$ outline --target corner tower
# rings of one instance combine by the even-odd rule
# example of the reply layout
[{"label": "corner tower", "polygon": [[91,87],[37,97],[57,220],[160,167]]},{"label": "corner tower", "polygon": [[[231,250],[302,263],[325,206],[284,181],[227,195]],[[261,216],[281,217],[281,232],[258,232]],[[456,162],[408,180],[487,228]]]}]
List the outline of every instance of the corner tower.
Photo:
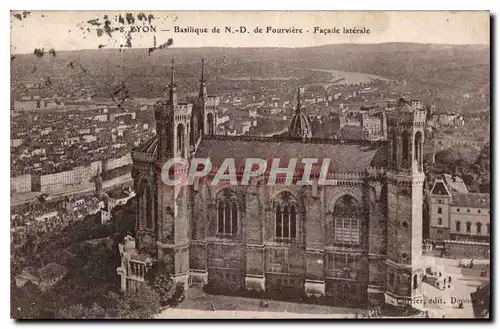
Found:
[{"label": "corner tower", "polygon": [[191,144],[192,146],[196,145],[198,139],[204,135],[208,135],[211,136],[216,134],[216,118],[219,101],[219,97],[208,95],[207,91],[205,75],[205,60],[203,57],[201,63],[201,74],[199,88],[198,97],[194,99],[194,106],[192,118]]},{"label": "corner tower", "polygon": [[155,241],[156,253],[156,258],[166,265],[166,269],[176,282],[182,282],[187,285],[189,262],[189,222],[188,211],[189,189],[179,184],[173,185],[164,183],[164,175],[168,175],[170,179],[176,179],[179,172],[172,170],[167,172],[163,168],[166,162],[175,158],[177,161],[190,158],[190,136],[192,117],[192,104],[178,102],[174,67],[174,63],[172,59],[172,76],[169,88],[169,99],[158,102],[155,106],[155,113],[157,132],[157,146],[155,164],[155,177],[154,195],[150,196],[154,207],[154,216],[158,219],[154,226],[154,235],[150,238]]},{"label": "corner tower", "polygon": [[158,149],[157,156],[158,160],[162,159],[167,160],[175,157],[182,158],[188,158],[189,154],[190,136],[192,108],[192,104],[182,103],[178,102],[177,87],[175,80],[174,60],[172,58],[171,73],[171,82],[169,86],[169,99],[160,101],[155,104],[155,113],[156,127],[158,139]]},{"label": "corner tower", "polygon": [[389,113],[387,118],[389,150],[388,155],[387,186],[387,256],[386,260],[387,270],[385,299],[387,303],[397,306],[410,305],[414,307],[423,306],[421,287],[424,266],[421,259],[422,237],[423,186],[425,179],[425,175],[423,171],[423,149],[426,111],[415,108],[405,101],[401,100],[398,107]]}]

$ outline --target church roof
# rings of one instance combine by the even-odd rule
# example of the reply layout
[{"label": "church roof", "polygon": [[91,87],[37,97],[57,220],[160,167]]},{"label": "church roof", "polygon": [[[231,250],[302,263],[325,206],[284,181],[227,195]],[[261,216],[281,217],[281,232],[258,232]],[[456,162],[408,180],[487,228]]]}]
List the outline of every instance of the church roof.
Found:
[{"label": "church roof", "polygon": [[325,143],[318,142],[306,143],[299,141],[283,139],[272,140],[244,138],[229,138],[225,139],[219,138],[214,139],[202,139],[196,153],[196,157],[201,158],[209,158],[214,166],[220,166],[226,158],[235,158],[235,163],[237,168],[243,168],[245,164],[245,159],[250,158],[267,159],[269,169],[273,158],[280,158],[280,167],[285,167],[290,158],[297,158],[297,168],[303,167],[302,159],[307,158],[318,158],[320,165],[325,158],[330,159],[330,171],[335,172],[364,172],[366,168],[373,167],[385,167],[385,161],[386,147],[382,144],[358,143],[324,142]]},{"label": "church roof", "polygon": [[[297,168],[301,168],[304,164],[300,161],[305,158],[317,158],[320,165],[325,158],[330,158],[330,171],[349,173],[364,172],[366,168],[373,167],[381,168],[386,166],[386,155],[387,151],[385,143],[372,143],[363,141],[355,142],[345,142],[332,140],[312,139],[304,143],[301,138],[263,138],[247,136],[216,136],[212,137],[204,136],[197,149],[195,157],[200,158],[209,158],[214,166],[218,168],[226,158],[234,158],[236,167],[242,168],[245,164],[245,159],[250,158],[267,159],[269,169],[273,158],[280,158],[280,167],[286,166],[289,158],[297,158]],[[158,137],[156,135],[134,150],[156,157]]]}]

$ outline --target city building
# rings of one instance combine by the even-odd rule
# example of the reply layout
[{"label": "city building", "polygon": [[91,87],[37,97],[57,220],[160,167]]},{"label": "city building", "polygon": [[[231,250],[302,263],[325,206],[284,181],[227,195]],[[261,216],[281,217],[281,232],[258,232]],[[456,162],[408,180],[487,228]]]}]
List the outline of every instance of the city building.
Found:
[{"label": "city building", "polygon": [[[368,303],[387,303],[398,306],[419,304],[422,300],[421,286],[425,267],[421,260],[422,239],[423,171],[423,147],[426,112],[412,107],[410,103],[402,103],[387,116],[388,140],[375,142],[365,141],[348,141],[315,138],[308,119],[301,111],[300,92],[288,135],[269,137],[241,136],[216,136],[213,113],[210,109],[177,102],[173,65],[169,100],[161,101],[155,107],[157,135],[132,152],[134,186],[137,193],[136,238],[129,237],[120,247],[122,266],[118,269],[123,290],[136,289],[142,282],[150,261],[162,261],[176,283],[181,281],[187,290],[190,285],[205,284],[220,291],[238,291],[247,290],[323,296],[340,305],[355,305],[360,307]],[[211,184],[211,179],[226,158],[235,159],[237,175],[242,173],[244,160],[248,158],[283,159],[297,158],[297,163],[306,158],[330,159],[326,176],[333,181],[331,185],[319,185],[319,172],[313,171],[311,185],[285,184],[280,180],[276,185],[263,184],[269,177],[269,171],[245,185]],[[213,171],[192,185],[172,186],[164,184],[160,176],[165,162],[175,157],[190,158],[210,158]],[[206,102],[203,73],[198,103]],[[301,176],[303,167],[295,167],[294,180]],[[193,131],[194,122],[203,129]]]},{"label": "city building", "polygon": [[486,193],[469,193],[461,177],[446,174],[436,178],[429,194],[429,218],[430,222],[429,229],[429,238],[434,241],[457,240],[476,241],[489,242],[490,238],[490,195]]},{"label": "city building", "polygon": [[56,263],[50,263],[37,270],[33,268],[27,267],[23,269],[22,273],[15,277],[17,287],[23,287],[27,282],[31,282],[37,286],[42,290],[46,290],[54,285],[65,277],[67,273],[67,269],[63,266]]}]

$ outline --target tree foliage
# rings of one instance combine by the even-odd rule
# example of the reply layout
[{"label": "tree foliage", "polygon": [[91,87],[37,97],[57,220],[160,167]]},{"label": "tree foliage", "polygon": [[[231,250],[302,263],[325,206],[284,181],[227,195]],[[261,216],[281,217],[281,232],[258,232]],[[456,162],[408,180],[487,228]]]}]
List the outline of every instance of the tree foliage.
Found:
[{"label": "tree foliage", "polygon": [[95,303],[90,307],[86,307],[81,304],[73,305],[69,307],[60,310],[57,315],[57,318],[64,319],[102,319],[108,317],[105,309],[96,303]]},{"label": "tree foliage", "polygon": [[120,319],[147,319],[151,318],[160,311],[160,295],[147,284],[137,291],[135,292],[127,293],[124,298],[119,301],[116,310],[116,317]]}]

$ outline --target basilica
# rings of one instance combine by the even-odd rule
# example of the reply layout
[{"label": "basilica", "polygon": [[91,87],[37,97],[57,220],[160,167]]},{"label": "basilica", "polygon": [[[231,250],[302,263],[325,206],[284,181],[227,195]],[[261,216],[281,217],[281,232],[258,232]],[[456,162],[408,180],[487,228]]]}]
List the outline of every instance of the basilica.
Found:
[{"label": "basilica", "polygon": [[[144,281],[144,275],[155,261],[163,261],[173,279],[184,284],[186,289],[195,285],[207,285],[219,291],[295,292],[299,294],[328,298],[342,305],[365,305],[369,303],[387,303],[397,306],[418,305],[422,298],[421,286],[425,267],[421,262],[423,186],[423,149],[426,111],[402,100],[395,108],[387,112],[387,139],[376,142],[317,138],[301,106],[298,92],[296,110],[287,134],[272,137],[242,136],[221,136],[216,134],[216,117],[219,99],[207,93],[202,61],[200,85],[197,100],[183,103],[178,99],[173,61],[169,97],[155,104],[156,136],[133,151],[133,177],[136,194],[136,237],[129,236],[119,245],[122,262],[118,270],[123,291],[137,289]],[[210,184],[208,176],[197,180],[191,185],[172,186],[162,183],[161,174],[164,162],[176,157],[188,160],[192,158],[208,158],[216,169],[225,158],[234,158],[238,169],[246,158],[272,159],[309,158],[330,159],[327,176],[332,184],[322,185],[315,183],[319,177],[312,175],[312,184],[264,184],[265,174],[246,185]],[[300,179],[299,169],[293,179]]]}]

